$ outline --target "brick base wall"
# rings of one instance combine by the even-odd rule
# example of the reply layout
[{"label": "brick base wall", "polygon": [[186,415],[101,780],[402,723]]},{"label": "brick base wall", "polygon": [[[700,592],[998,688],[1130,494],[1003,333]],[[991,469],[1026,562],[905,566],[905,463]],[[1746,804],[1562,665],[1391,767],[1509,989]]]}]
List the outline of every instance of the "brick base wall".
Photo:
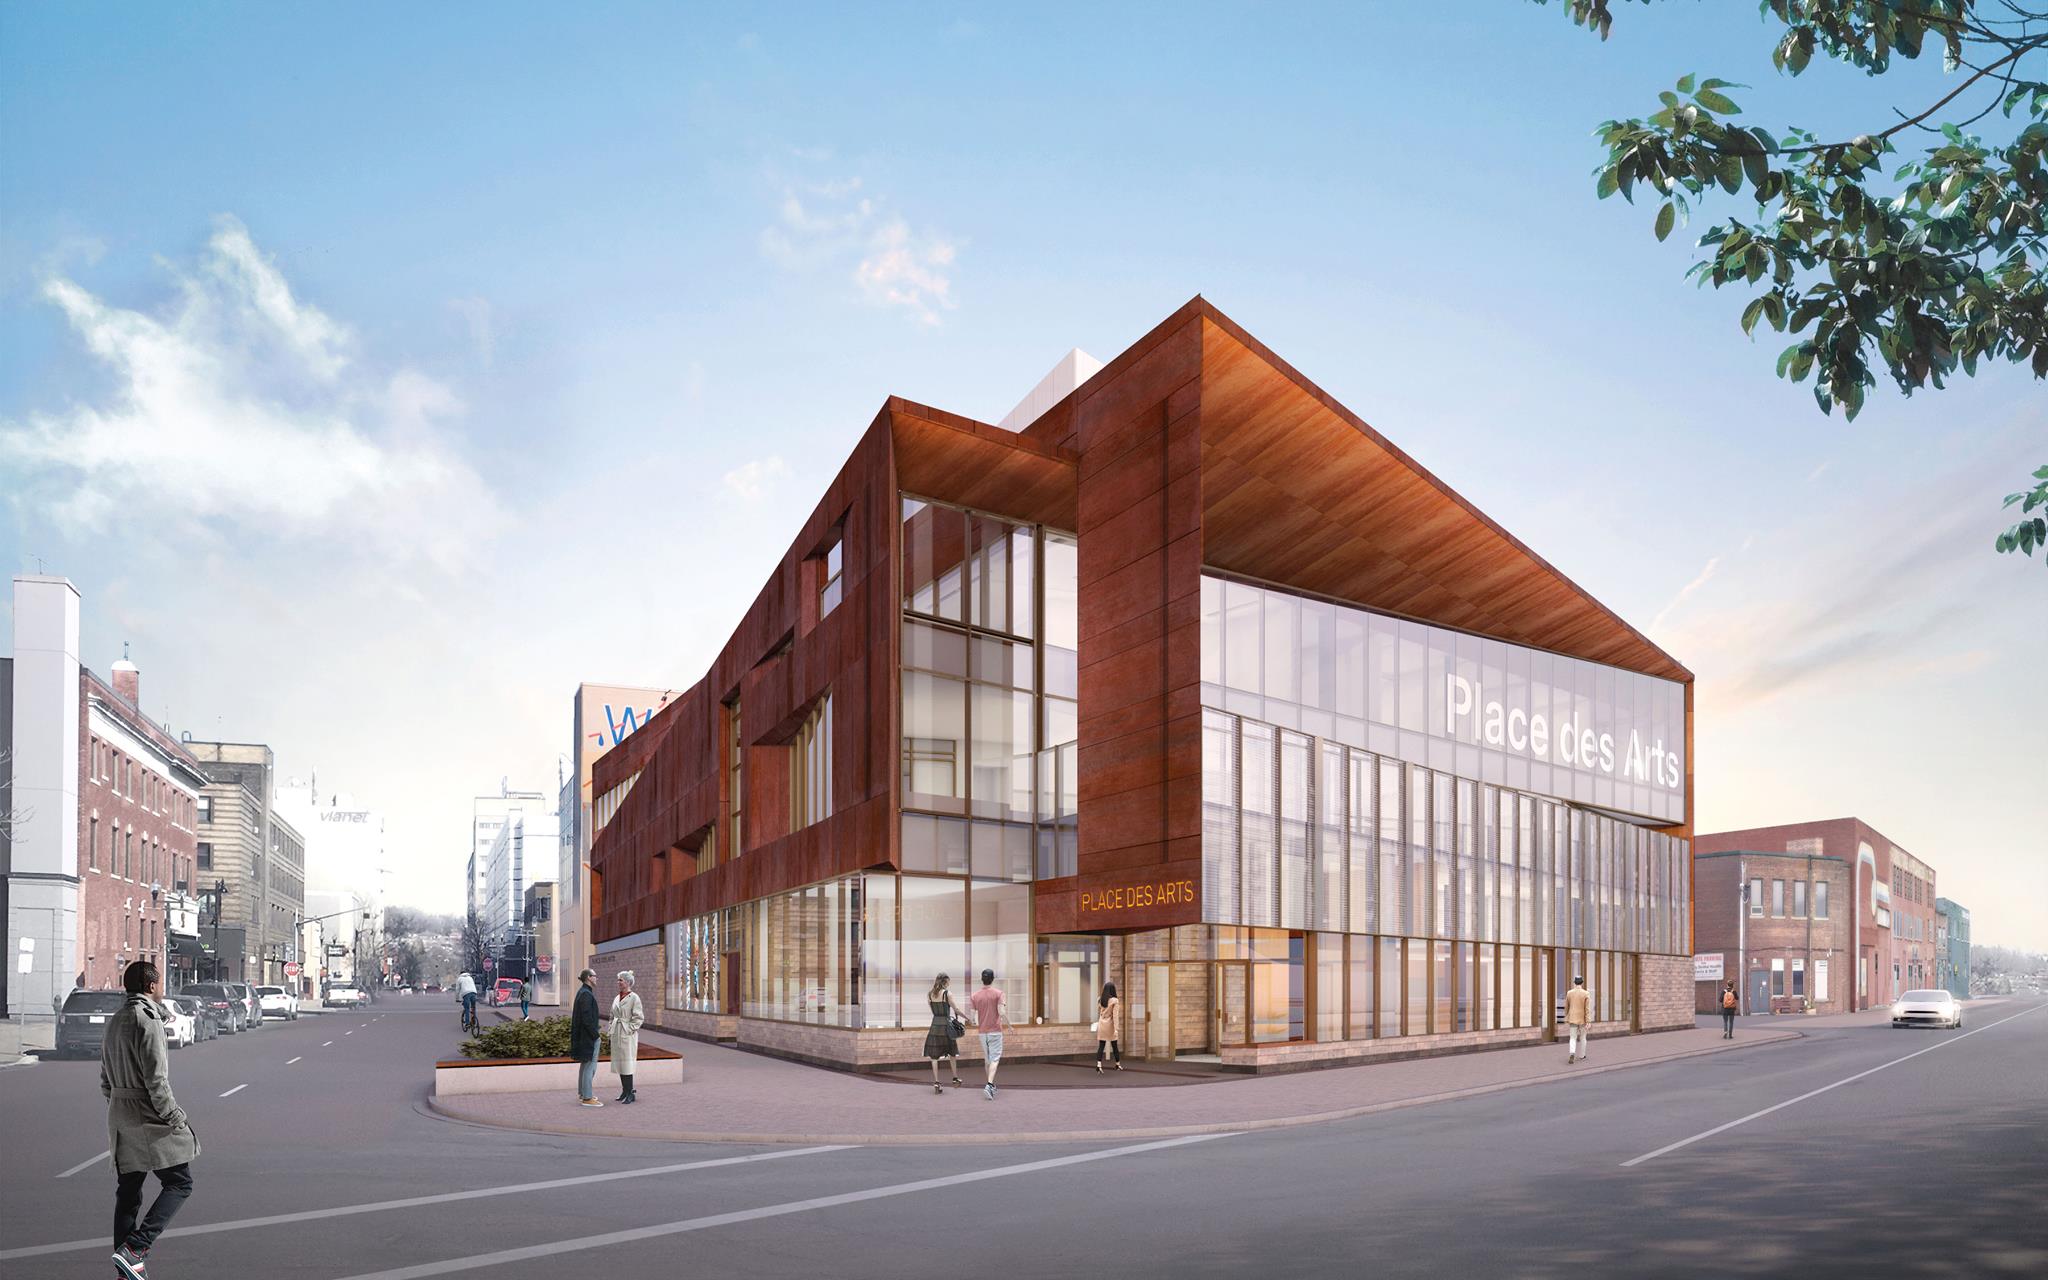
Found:
[{"label": "brick base wall", "polygon": [[[621,970],[633,970],[635,977],[635,989],[641,996],[647,1021],[653,1022],[660,1011],[665,971],[663,964],[663,944],[656,942],[642,946],[593,956],[588,966],[596,971],[595,987],[601,1016],[608,1016],[612,1000],[617,996],[616,979]],[[568,974],[565,981],[565,1006],[574,1000],[576,975]]]},{"label": "brick base wall", "polygon": [[[814,1064],[864,1071],[922,1065],[926,1028],[884,1029],[855,1029],[742,1018],[737,1023],[737,1042],[740,1048]],[[1095,1038],[1087,1026],[1032,1026],[1015,1027],[1005,1033],[1004,1060],[1094,1055]],[[971,1029],[960,1041],[962,1063],[980,1061],[980,1039]]]},{"label": "brick base wall", "polygon": [[653,1029],[695,1040],[713,1043],[730,1043],[736,1040],[739,1020],[736,1016],[703,1012],[661,1008],[657,1009],[650,1006],[648,1025]]},{"label": "brick base wall", "polygon": [[1643,1031],[1687,1029],[1694,1027],[1695,988],[1691,956],[1646,954],[1640,957],[1639,1023]]}]

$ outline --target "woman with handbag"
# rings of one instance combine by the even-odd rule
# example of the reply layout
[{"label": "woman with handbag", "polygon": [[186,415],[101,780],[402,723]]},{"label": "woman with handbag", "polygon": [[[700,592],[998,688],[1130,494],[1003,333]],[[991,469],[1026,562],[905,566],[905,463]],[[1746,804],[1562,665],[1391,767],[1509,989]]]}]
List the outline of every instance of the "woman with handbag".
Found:
[{"label": "woman with handbag", "polygon": [[1102,1074],[1105,1046],[1109,1049],[1116,1070],[1122,1071],[1119,1034],[1121,1011],[1121,1003],[1114,982],[1104,984],[1099,1001],[1098,1019],[1095,1025],[1097,1044],[1096,1070]]},{"label": "woman with handbag", "polygon": [[944,1093],[939,1076],[939,1063],[942,1057],[952,1061],[951,1083],[957,1087],[963,1083],[958,1074],[959,1039],[965,1032],[964,1017],[949,990],[949,975],[940,972],[928,994],[928,1001],[933,1020],[925,1041],[924,1051],[931,1064],[934,1093]]}]

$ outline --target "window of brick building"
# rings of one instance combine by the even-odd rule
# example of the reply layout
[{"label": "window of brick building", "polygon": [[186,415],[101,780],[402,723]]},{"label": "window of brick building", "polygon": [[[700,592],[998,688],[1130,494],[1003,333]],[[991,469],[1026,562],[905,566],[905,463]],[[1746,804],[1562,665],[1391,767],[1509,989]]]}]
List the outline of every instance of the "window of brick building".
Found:
[{"label": "window of brick building", "polygon": [[213,868],[212,846],[210,842],[198,842],[197,847],[197,868],[208,870]]},{"label": "window of brick building", "polygon": [[89,869],[95,870],[99,869],[99,819],[96,813],[91,816],[89,821],[88,864]]},{"label": "window of brick building", "polygon": [[1802,880],[1793,882],[1793,917],[1805,917],[1808,913],[1807,897],[1808,883]]},{"label": "window of brick building", "polygon": [[1795,997],[1803,997],[1805,993],[1805,962],[1803,958],[1794,958],[1791,962],[1791,994]]},{"label": "window of brick building", "polygon": [[1771,907],[1771,915],[1775,917],[1783,917],[1785,913],[1785,881],[1775,878],[1772,882]]},{"label": "window of brick building", "polygon": [[829,816],[831,812],[832,765],[831,752],[832,720],[832,696],[828,692],[819,701],[798,732],[791,748],[792,830],[799,830]]},{"label": "window of brick building", "polygon": [[820,578],[818,615],[821,619],[831,613],[839,605],[842,595],[843,537],[836,532],[830,544],[820,556]]},{"label": "window of brick building", "polygon": [[1785,961],[1781,958],[1771,960],[1771,994],[1775,997],[1785,995]]},{"label": "window of brick building", "polygon": [[1754,878],[1750,881],[1749,902],[1749,914],[1754,917],[1761,917],[1764,913],[1764,881],[1760,878]]},{"label": "window of brick building", "polygon": [[1827,919],[1829,915],[1829,884],[1824,881],[1815,881],[1812,890],[1813,916],[1819,919]]}]

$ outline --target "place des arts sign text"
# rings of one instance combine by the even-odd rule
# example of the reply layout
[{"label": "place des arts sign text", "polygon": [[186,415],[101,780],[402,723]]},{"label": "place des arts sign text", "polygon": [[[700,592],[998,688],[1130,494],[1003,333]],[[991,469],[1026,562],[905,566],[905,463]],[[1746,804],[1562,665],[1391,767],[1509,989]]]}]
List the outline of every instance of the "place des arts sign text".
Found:
[{"label": "place des arts sign text", "polygon": [[1192,878],[1176,878],[1161,882],[1082,890],[1079,895],[1079,911],[1084,914],[1125,911],[1156,906],[1186,905],[1196,902],[1196,884]]},{"label": "place des arts sign text", "polygon": [[1506,708],[1500,700],[1487,699],[1480,685],[1456,673],[1446,675],[1446,702],[1451,731],[1455,737],[1464,720],[1477,716],[1476,740],[1492,747],[1502,747],[1544,762],[1554,761],[1585,770],[1615,774],[1618,764],[1622,777],[1675,789],[1684,785],[1681,761],[1677,747],[1667,748],[1661,737],[1646,745],[1637,731],[1631,729],[1627,743],[1618,745],[1610,732],[1598,732],[1586,721],[1566,718],[1553,728],[1547,715],[1520,707]]}]

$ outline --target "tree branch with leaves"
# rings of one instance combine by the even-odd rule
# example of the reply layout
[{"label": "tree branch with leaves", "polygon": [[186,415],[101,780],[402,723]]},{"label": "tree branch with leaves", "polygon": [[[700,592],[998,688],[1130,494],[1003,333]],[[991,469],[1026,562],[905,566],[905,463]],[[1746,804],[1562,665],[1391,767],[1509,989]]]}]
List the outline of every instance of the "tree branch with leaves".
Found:
[{"label": "tree branch with leaves", "polygon": [[[1647,117],[1606,121],[1595,131],[1607,154],[1595,171],[1597,197],[1651,195],[1654,233],[1661,242],[1712,201],[1749,196],[1753,205],[1709,226],[1696,242],[1705,255],[1688,272],[1699,285],[1750,291],[1739,322],[1746,335],[1764,324],[1795,339],[1776,358],[1779,377],[1812,384],[1818,408],[1855,419],[1881,367],[1904,396],[1989,362],[2027,365],[2036,378],[2048,377],[2048,32],[2048,5],[1998,0],[1761,0],[1760,11],[1773,28],[1772,62],[1781,73],[1798,76],[1817,53],[1876,76],[1936,48],[1958,84],[1883,127],[1831,142],[1796,126],[1779,133],[1737,123],[1736,83],[1687,74],[1660,95],[1660,109]],[[1558,0],[1572,21],[1607,39],[1618,0]],[[1995,548],[2027,555],[2048,544],[2048,522],[2034,515],[1996,537]],[[2009,497],[2028,516],[2048,503],[2048,485]],[[1908,158],[1899,143],[1925,134],[1925,149]],[[1968,131],[1995,114],[1998,138]]]}]

